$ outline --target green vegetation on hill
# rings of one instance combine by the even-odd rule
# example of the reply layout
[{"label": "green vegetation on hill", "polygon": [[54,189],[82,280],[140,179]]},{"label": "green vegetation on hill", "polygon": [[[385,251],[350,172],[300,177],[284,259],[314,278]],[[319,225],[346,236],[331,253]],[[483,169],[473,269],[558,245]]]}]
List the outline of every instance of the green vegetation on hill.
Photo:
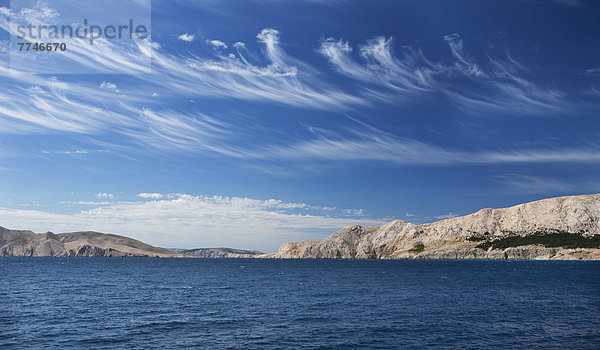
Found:
[{"label": "green vegetation on hill", "polygon": [[466,239],[469,241],[474,241],[472,242],[480,241],[484,241],[488,238],[484,236],[471,236]]},{"label": "green vegetation on hill", "polygon": [[569,249],[580,248],[600,248],[600,236],[583,237],[582,233],[554,232],[550,233],[546,232],[537,232],[531,235],[521,236],[513,235],[499,239],[489,241],[478,244],[476,247],[486,250],[490,248],[495,249],[505,249],[511,247],[515,247],[527,245],[542,245],[547,248],[560,247]]},{"label": "green vegetation on hill", "polygon": [[422,252],[426,249],[425,248],[424,244],[416,244],[413,249],[410,249],[409,252],[412,252],[417,254]]}]

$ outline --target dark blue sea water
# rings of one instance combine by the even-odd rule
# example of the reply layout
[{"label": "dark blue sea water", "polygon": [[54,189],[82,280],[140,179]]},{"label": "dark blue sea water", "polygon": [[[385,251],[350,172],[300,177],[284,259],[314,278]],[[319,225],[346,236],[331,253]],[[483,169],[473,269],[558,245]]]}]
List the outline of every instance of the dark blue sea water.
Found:
[{"label": "dark blue sea water", "polygon": [[469,261],[275,260],[234,260],[113,258],[0,258],[0,348],[199,348],[539,348],[600,348],[600,262]]}]

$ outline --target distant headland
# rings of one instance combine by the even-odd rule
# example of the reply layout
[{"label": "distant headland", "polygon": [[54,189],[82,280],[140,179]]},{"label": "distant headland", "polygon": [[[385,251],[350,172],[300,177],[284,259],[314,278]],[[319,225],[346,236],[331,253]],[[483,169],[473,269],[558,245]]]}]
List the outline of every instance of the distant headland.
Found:
[{"label": "distant headland", "polygon": [[394,221],[379,227],[350,226],[342,229],[322,241],[289,242],[281,246],[278,253],[260,256],[272,258],[336,258],[359,259],[513,259],[600,260],[600,194],[550,198],[500,209],[483,209],[473,214],[421,225],[417,225],[399,220]]}]

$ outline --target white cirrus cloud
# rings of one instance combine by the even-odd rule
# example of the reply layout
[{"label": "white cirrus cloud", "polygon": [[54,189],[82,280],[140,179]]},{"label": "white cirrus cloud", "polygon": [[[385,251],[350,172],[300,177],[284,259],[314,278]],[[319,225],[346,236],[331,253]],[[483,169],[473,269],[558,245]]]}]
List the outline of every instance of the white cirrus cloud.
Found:
[{"label": "white cirrus cloud", "polygon": [[114,197],[114,195],[110,193],[107,193],[101,192],[94,195],[98,198],[108,198],[113,199]]},{"label": "white cirrus cloud", "polygon": [[565,193],[577,190],[577,187],[563,181],[553,178],[545,176],[535,176],[510,173],[512,174],[505,174],[494,176],[505,188],[515,191],[519,193]]},{"label": "white cirrus cloud", "polygon": [[453,60],[449,63],[442,61],[436,62],[428,59],[421,50],[403,45],[398,56],[392,47],[392,38],[376,37],[360,47],[358,53],[359,61],[352,54],[353,50],[348,42],[331,38],[323,40],[318,50],[339,73],[367,84],[365,87],[372,98],[384,101],[410,101],[425,94],[437,93],[446,95],[452,99],[457,106],[470,113],[491,112],[509,112],[530,115],[544,115],[560,113],[573,113],[577,104],[569,100],[566,94],[554,88],[546,88],[535,83],[531,78],[531,72],[522,64],[513,59],[508,53],[504,59],[489,57],[481,64],[471,57],[465,52],[463,40],[458,33],[444,35],[444,40],[448,46]]},{"label": "white cirrus cloud", "polygon": [[[68,42],[69,48],[66,58],[71,60],[74,64],[111,70],[134,75],[139,83],[128,89],[124,86],[119,87],[125,98],[140,105],[145,105],[145,100],[132,96],[139,96],[135,90],[142,83],[149,88],[159,87],[170,94],[188,98],[208,97],[213,98],[230,98],[243,100],[272,102],[280,104],[311,109],[346,110],[356,105],[366,105],[370,103],[364,98],[353,94],[343,92],[320,77],[317,71],[307,63],[289,56],[281,47],[280,42],[281,33],[275,29],[265,28],[257,36],[257,40],[263,48],[267,64],[258,66],[248,58],[241,41],[236,43],[237,54],[219,55],[215,58],[200,57],[192,55],[180,55],[165,53],[158,43],[152,41],[148,38],[136,39],[130,46],[121,46],[117,43],[101,39],[92,47],[74,39]],[[14,83],[41,86],[44,79],[37,76],[24,73],[15,74],[7,65],[0,67],[0,77],[6,78]],[[77,89],[68,89],[68,96],[76,101],[75,95],[86,102],[102,101],[103,106],[108,100],[85,88],[85,83],[72,82],[77,85]],[[0,14],[0,28],[17,36],[16,27],[10,25],[9,16]],[[21,97],[20,102],[26,106],[11,107],[15,116],[31,120],[32,116],[19,110],[32,104]],[[123,101],[115,101],[107,106],[121,111]],[[147,58],[152,58],[152,74],[139,74],[148,73]],[[119,121],[133,117],[125,113],[125,116],[107,119]],[[8,85],[5,91],[0,88],[0,93],[10,94],[11,90]],[[215,41],[211,43],[222,47],[221,41]],[[11,19],[15,18],[19,20],[18,14],[12,14]],[[182,38],[191,39],[191,34],[186,34]],[[143,57],[138,62],[130,57]],[[61,128],[60,120],[53,128]],[[126,90],[132,90],[130,95]],[[78,122],[72,128],[79,126]]]},{"label": "white cirrus cloud", "polygon": [[[376,37],[359,46],[355,54],[360,60],[352,56],[353,50],[348,42],[331,38],[324,39],[319,50],[339,72],[358,81],[358,92],[348,93],[330,83],[312,66],[287,54],[283,49],[281,32],[273,28],[265,28],[255,35],[269,64],[261,66],[252,63],[243,51],[246,45],[238,41],[234,45],[238,54],[217,55],[217,59],[163,53],[159,44],[146,38],[134,41],[132,45],[122,46],[110,41],[99,39],[98,44],[91,47],[76,40],[68,41],[70,49],[65,55],[76,64],[92,67],[99,67],[134,74],[144,83],[163,87],[172,93],[187,97],[213,97],[272,102],[298,107],[332,110],[345,110],[358,105],[368,105],[374,102],[394,103],[411,101],[423,94],[439,93],[447,95],[457,106],[470,113],[497,112],[533,115],[540,116],[573,113],[581,108],[581,101],[574,101],[559,89],[541,86],[535,82],[528,69],[507,54],[505,58],[488,57],[478,62],[467,53],[461,35],[454,33],[444,36],[443,40],[450,48],[451,60],[429,60],[420,49],[402,45],[397,52],[392,48],[392,38]],[[9,17],[18,22],[24,15],[11,13],[7,8],[0,12],[0,28],[16,35],[15,26],[10,25]],[[51,9],[36,12],[37,21],[43,21],[53,13]],[[3,74],[1,67],[0,75],[12,79],[36,80],[21,74]],[[179,36],[180,40],[192,41],[195,35],[186,33]],[[138,74],[148,72],[147,58],[152,58],[152,74]],[[222,48],[226,46],[223,41],[213,40],[211,44]],[[131,57],[144,58],[136,61]]]},{"label": "white cirrus cloud", "polygon": [[[116,83],[104,81],[99,90],[97,83],[87,83],[63,77],[46,77],[13,70],[0,60],[0,133],[15,134],[80,134],[90,138],[109,133],[114,137],[94,141],[100,146],[140,151],[140,144],[153,152],[164,151],[219,155],[233,158],[271,161],[296,160],[376,161],[397,164],[453,165],[460,164],[562,162],[598,162],[600,148],[597,144],[563,145],[552,147],[467,150],[455,149],[451,146],[437,145],[361,127],[344,132],[322,132],[322,136],[307,139],[301,138],[270,143],[242,138],[248,135],[241,125],[244,118],[181,112],[160,104],[163,99],[151,98],[159,90],[161,97],[202,98],[225,98],[267,102],[307,109],[342,110],[372,103],[372,99],[396,102],[398,98],[411,99],[422,94],[443,93],[451,97],[457,105],[473,112],[479,109],[539,114],[543,111],[561,111],[571,108],[564,93],[556,90],[541,88],[526,78],[528,69],[508,55],[504,60],[489,58],[485,65],[477,63],[467,54],[462,39],[454,33],[446,37],[453,61],[448,64],[432,62],[418,49],[402,47],[399,54],[394,52],[391,38],[377,37],[358,47],[353,58],[351,45],[341,40],[325,39],[318,51],[328,58],[337,71],[358,81],[368,95],[346,93],[331,85],[309,65],[287,54],[282,46],[282,33],[272,28],[265,28],[255,36],[268,63],[259,65],[247,57],[249,51],[241,41],[233,45],[238,51],[233,57],[217,54],[212,58],[166,54],[157,43],[146,40],[136,41],[137,53],[153,57],[153,74],[133,75],[134,85],[119,82],[120,94],[115,98]],[[145,67],[126,61],[131,52],[110,43],[99,43],[97,54],[75,40],[73,62],[126,68],[131,73],[141,73]],[[473,85],[471,89],[457,90],[452,79],[469,80]],[[1,14],[11,12],[7,9],[0,11],[0,28],[11,31],[7,18]],[[259,163],[257,168],[279,170]],[[588,93],[595,96],[599,92],[593,87]],[[148,90],[138,93],[139,88]]]},{"label": "white cirrus cloud", "polygon": [[316,135],[311,138],[285,144],[277,144],[254,148],[229,147],[224,154],[241,159],[254,159],[273,160],[282,159],[298,162],[323,161],[321,160],[379,162],[383,164],[408,165],[424,165],[449,166],[463,164],[541,163],[595,163],[600,162],[600,144],[588,144],[584,146],[550,146],[534,148],[530,147],[515,147],[498,150],[464,150],[430,144],[409,138],[402,138],[359,122],[361,128],[347,128],[343,134],[330,131],[326,133]]}]

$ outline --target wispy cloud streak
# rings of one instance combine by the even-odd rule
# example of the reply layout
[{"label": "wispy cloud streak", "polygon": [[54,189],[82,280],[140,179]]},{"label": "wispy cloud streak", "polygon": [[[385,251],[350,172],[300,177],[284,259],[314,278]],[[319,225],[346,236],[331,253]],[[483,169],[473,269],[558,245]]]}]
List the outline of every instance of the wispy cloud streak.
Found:
[{"label": "wispy cloud streak", "polygon": [[[181,96],[198,97],[214,97],[273,102],[298,107],[320,109],[347,109],[349,105],[368,104],[367,99],[342,92],[311,74],[312,69],[309,65],[287,55],[280,45],[280,31],[266,27],[257,36],[257,41],[263,45],[268,65],[261,66],[251,63],[242,53],[246,46],[241,42],[235,43],[233,51],[226,53],[227,45],[219,40],[210,40],[209,44],[218,49],[215,53],[215,58],[173,55],[162,52],[159,44],[147,38],[137,39],[130,45],[99,38],[91,45],[84,39],[65,39],[69,49],[63,54],[77,66],[97,69],[101,66],[114,73],[136,74],[138,79],[161,87],[167,92]],[[16,36],[16,24],[23,21],[24,13],[12,13],[4,7],[0,15],[0,28]],[[34,16],[39,25],[43,25],[47,8],[43,7],[27,15],[27,20]],[[152,57],[152,75],[144,63]],[[193,40],[192,35],[182,35],[179,40],[189,41]]]},{"label": "wispy cloud streak", "polygon": [[458,33],[444,36],[454,61],[449,64],[428,60],[421,50],[409,47],[402,47],[402,56],[397,56],[392,49],[392,38],[377,37],[360,46],[359,52],[360,62],[352,57],[352,48],[348,42],[329,38],[323,41],[318,51],[328,59],[338,72],[357,80],[368,83],[380,89],[371,95],[392,101],[406,101],[425,94],[437,93],[448,95],[458,106],[471,113],[491,112],[504,112],[533,115],[543,115],[549,113],[569,113],[574,105],[569,101],[564,93],[552,88],[542,88],[526,77],[529,71],[507,54],[506,60],[489,57],[483,66],[465,53],[463,41]]},{"label": "wispy cloud streak", "polygon": [[576,190],[575,186],[558,180],[553,178],[534,176],[519,174],[505,174],[496,176],[496,179],[506,188],[517,191],[520,193],[564,193]]},{"label": "wispy cloud streak", "polygon": [[[540,149],[462,150],[400,137],[365,126],[336,132],[332,131],[315,133],[313,139],[296,139],[270,143],[264,140],[242,148],[244,134],[236,119],[227,119],[203,113],[177,111],[160,104],[161,97],[216,97],[275,103],[307,109],[343,110],[358,105],[368,105],[373,98],[392,102],[412,100],[426,94],[444,94],[469,112],[495,111],[535,114],[565,112],[570,105],[565,94],[557,90],[541,88],[527,77],[531,72],[508,54],[504,60],[490,57],[482,65],[466,53],[462,39],[456,34],[445,36],[453,60],[450,64],[428,60],[420,49],[402,47],[400,56],[393,51],[391,38],[377,37],[359,47],[357,60],[349,43],[330,38],[323,41],[318,51],[328,59],[338,72],[359,82],[364,91],[363,95],[349,94],[322,80],[313,67],[287,54],[281,46],[281,32],[267,27],[255,36],[263,51],[263,64],[251,63],[257,61],[244,42],[236,42],[231,45],[217,39],[209,40],[208,44],[215,48],[212,58],[168,54],[156,43],[149,40],[137,40],[134,47],[122,47],[98,38],[95,49],[103,52],[96,56],[83,41],[72,40],[69,47],[73,47],[72,62],[103,65],[109,68],[123,66],[127,72],[143,73],[142,65],[134,63],[128,65],[123,63],[133,51],[154,59],[153,74],[136,74],[131,77],[135,84],[114,83],[102,80],[95,83],[85,83],[44,77],[23,71],[13,70],[0,62],[0,133],[76,133],[95,137],[107,133],[125,136],[122,146],[134,148],[142,144],[152,150],[215,154],[233,158],[270,161],[279,159],[300,160],[376,161],[397,164],[443,165],[460,164],[562,162],[596,162],[599,158],[598,145]],[[0,7],[0,28],[14,32],[8,21],[10,10]],[[39,15],[41,21],[47,14],[43,10]],[[133,87],[142,87],[142,91],[133,91]],[[463,82],[458,88],[456,80]]]},{"label": "wispy cloud streak", "polygon": [[326,135],[320,134],[313,138],[286,145],[274,145],[248,150],[237,149],[229,153],[231,156],[243,158],[267,159],[282,159],[302,161],[316,161],[320,160],[377,162],[381,164],[400,165],[414,165],[451,166],[465,164],[551,163],[596,163],[600,161],[600,145],[577,146],[556,148],[551,147],[543,148],[513,148],[500,151],[492,150],[462,150],[449,147],[432,145],[408,138],[401,138],[386,132],[362,124],[360,128],[348,128],[343,134],[330,132]]},{"label": "wispy cloud streak", "polygon": [[359,54],[364,61],[363,65],[357,62],[351,56],[352,50],[348,42],[329,38],[323,41],[318,51],[329,59],[337,71],[347,76],[364,82],[389,88],[397,92],[399,97],[411,97],[421,92],[433,91],[436,83],[432,77],[435,72],[433,66],[425,58],[422,52],[408,47],[403,48],[403,56],[398,58],[394,56],[391,48],[392,38],[377,37],[360,47]]}]

